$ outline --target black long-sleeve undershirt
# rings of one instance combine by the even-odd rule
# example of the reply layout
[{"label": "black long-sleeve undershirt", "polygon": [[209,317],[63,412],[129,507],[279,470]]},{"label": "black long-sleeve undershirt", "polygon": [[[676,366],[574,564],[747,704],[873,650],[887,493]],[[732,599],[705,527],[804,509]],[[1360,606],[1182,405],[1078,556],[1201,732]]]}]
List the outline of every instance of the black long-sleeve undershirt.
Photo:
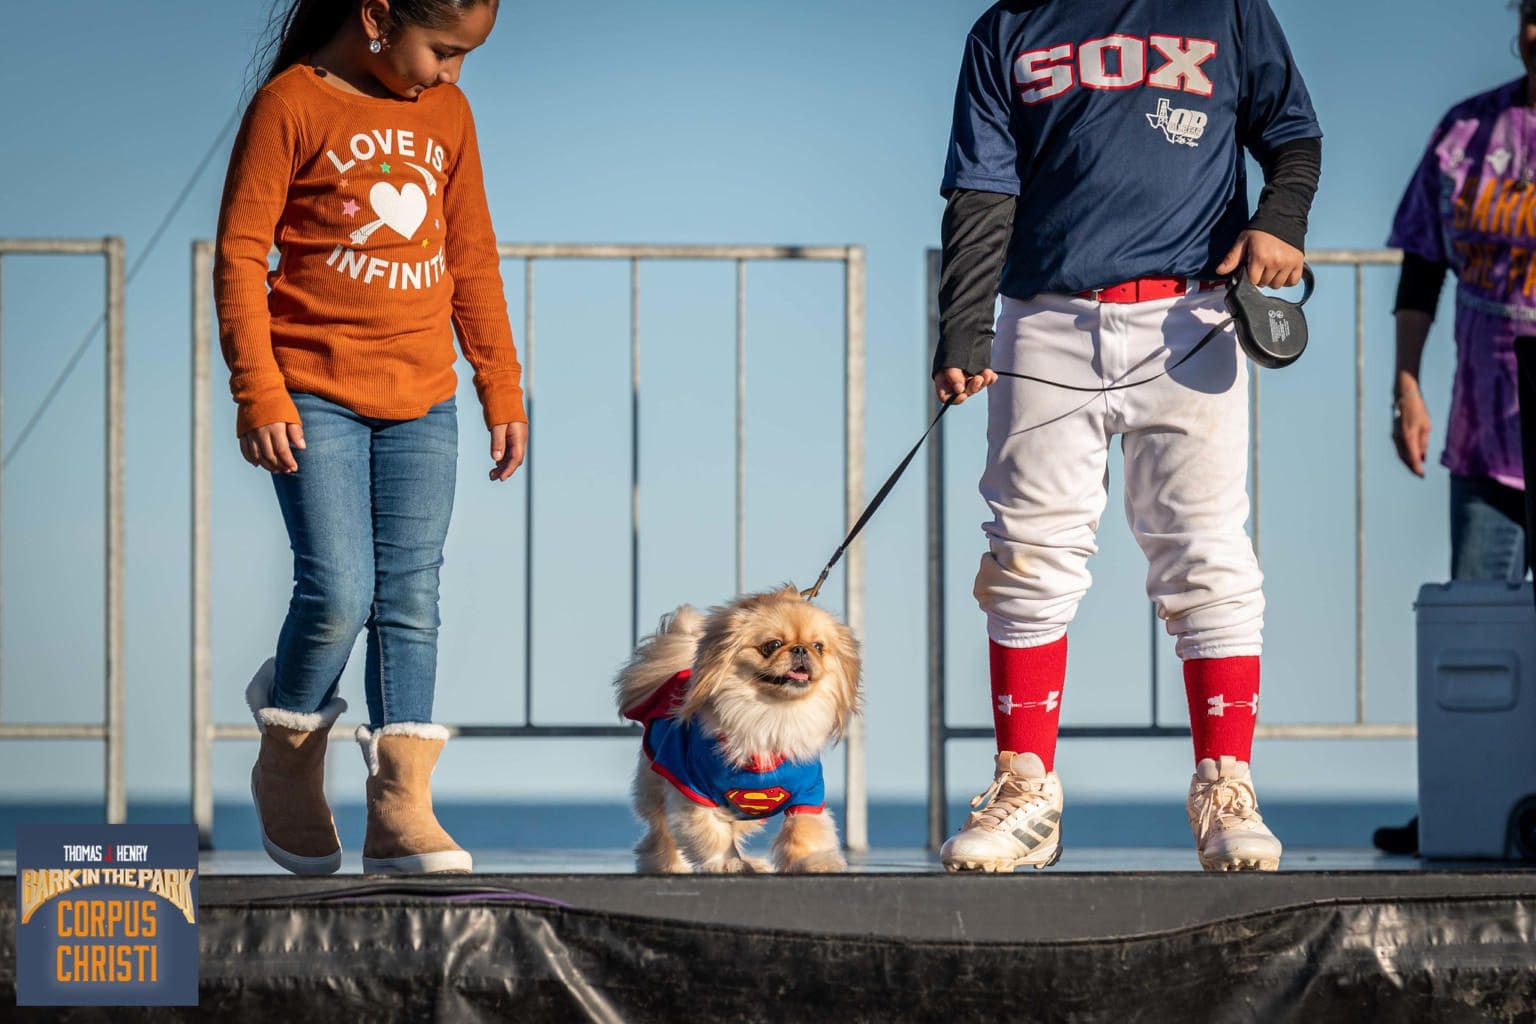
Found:
[{"label": "black long-sleeve undershirt", "polygon": [[1439,299],[1449,268],[1447,262],[1430,260],[1413,252],[1404,252],[1393,313],[1404,311],[1416,311],[1428,314],[1432,319],[1435,315]]},{"label": "black long-sleeve undershirt", "polygon": [[961,189],[950,193],[942,223],[942,257],[939,294],[939,340],[931,373],[950,367],[959,367],[969,378],[989,367],[994,328],[994,310],[1001,273],[1013,232],[1016,195]]},{"label": "black long-sleeve undershirt", "polygon": [[1265,181],[1255,210],[1247,228],[1272,234],[1297,249],[1304,249],[1310,210],[1319,184],[1321,169],[1321,138],[1307,138],[1294,140],[1277,147],[1260,162]]}]

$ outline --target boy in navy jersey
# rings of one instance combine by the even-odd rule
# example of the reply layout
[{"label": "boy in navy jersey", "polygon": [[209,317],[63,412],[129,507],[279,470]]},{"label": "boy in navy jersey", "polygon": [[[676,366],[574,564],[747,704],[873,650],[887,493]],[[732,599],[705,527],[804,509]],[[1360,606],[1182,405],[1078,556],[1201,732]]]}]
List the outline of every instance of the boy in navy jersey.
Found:
[{"label": "boy in navy jersey", "polygon": [[[1006,0],[983,14],[967,39],[946,169],[939,343],[932,369],[937,396],[962,400],[990,386],[988,459],[980,488],[993,513],[974,591],[987,618],[997,755],[994,778],[964,828],[945,844],[941,857],[949,871],[1046,867],[1060,856],[1062,789],[1053,767],[1066,656],[1066,629],[1091,581],[1086,565],[1106,501],[1108,444],[1118,433],[1124,454],[1126,516],[1149,562],[1147,588],[1182,658],[1197,762],[1187,805],[1199,859],[1210,870],[1275,869],[1282,847],[1259,816],[1248,764],[1257,711],[1263,609],[1262,578],[1247,532],[1247,368],[1230,326],[1193,352],[1225,317],[1222,280],[1240,269],[1262,287],[1290,286],[1300,281],[1307,217],[1319,178],[1321,130],[1279,25],[1265,0],[1117,0],[1111,3]],[[1259,161],[1267,183],[1250,217],[1243,151]]]}]

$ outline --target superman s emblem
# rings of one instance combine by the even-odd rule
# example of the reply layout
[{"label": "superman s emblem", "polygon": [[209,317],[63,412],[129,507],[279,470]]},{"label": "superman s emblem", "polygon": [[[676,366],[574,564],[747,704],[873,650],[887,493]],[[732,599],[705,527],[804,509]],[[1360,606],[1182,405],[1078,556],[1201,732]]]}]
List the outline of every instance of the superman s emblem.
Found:
[{"label": "superman s emblem", "polygon": [[729,789],[725,794],[727,800],[734,806],[743,812],[752,815],[770,814],[788,801],[790,794],[783,787],[770,787],[762,789]]}]

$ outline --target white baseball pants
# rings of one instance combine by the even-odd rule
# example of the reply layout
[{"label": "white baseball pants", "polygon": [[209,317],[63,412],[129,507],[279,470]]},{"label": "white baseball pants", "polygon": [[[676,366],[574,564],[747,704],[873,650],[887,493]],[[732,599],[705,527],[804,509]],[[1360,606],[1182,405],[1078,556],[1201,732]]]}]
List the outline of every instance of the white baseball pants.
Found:
[{"label": "white baseball pants", "polygon": [[[1246,482],[1249,431],[1246,363],[1230,326],[1187,362],[1152,383],[1117,391],[1090,394],[1003,376],[988,391],[988,461],[979,487],[994,516],[983,528],[990,542],[976,579],[974,593],[986,615],[990,638],[1002,646],[1031,648],[1062,637],[1091,581],[1086,560],[1097,551],[1096,533],[1108,495],[1108,444],[1120,434],[1125,466],[1125,510],[1135,537],[1148,560],[1147,590],[1184,660],[1260,655],[1264,604],[1261,574],[1245,526],[1249,510]],[[1227,315],[1220,290],[1137,303],[1114,304],[1060,295],[1041,295],[1028,302],[1004,299],[993,349],[992,368],[1090,388],[1144,380],[1174,364]]]}]

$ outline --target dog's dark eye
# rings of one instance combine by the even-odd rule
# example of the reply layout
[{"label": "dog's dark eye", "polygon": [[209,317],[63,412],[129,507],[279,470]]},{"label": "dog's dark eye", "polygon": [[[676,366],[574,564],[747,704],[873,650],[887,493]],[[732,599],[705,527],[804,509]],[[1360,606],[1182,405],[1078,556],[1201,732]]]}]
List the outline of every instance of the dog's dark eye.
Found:
[{"label": "dog's dark eye", "polygon": [[813,649],[819,654],[824,653],[824,644],[820,641],[813,643]]},{"label": "dog's dark eye", "polygon": [[781,647],[783,646],[783,642],[777,639],[766,641],[760,648],[761,652],[765,657],[770,656]]}]

